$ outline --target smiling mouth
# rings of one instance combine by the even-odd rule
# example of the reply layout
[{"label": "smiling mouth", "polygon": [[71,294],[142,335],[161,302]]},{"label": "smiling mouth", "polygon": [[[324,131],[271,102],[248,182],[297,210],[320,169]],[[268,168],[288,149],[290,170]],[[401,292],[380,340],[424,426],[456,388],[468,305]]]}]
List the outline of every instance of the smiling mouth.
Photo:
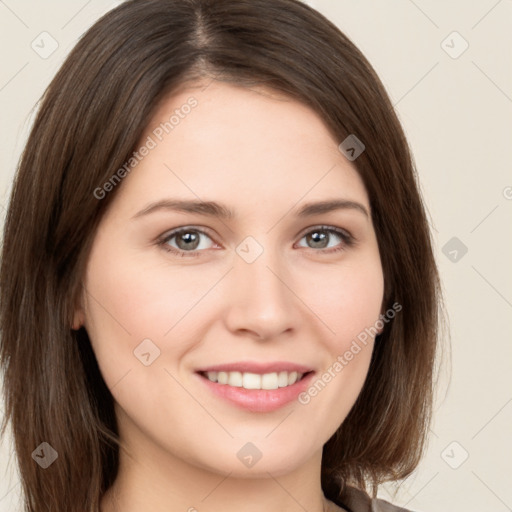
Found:
[{"label": "smiling mouth", "polygon": [[267,373],[261,374],[248,372],[228,371],[200,371],[199,374],[203,377],[214,383],[251,390],[273,390],[281,388],[285,388],[293,385],[301,380],[307,375],[314,372],[308,372],[302,373],[295,371],[284,371]]}]

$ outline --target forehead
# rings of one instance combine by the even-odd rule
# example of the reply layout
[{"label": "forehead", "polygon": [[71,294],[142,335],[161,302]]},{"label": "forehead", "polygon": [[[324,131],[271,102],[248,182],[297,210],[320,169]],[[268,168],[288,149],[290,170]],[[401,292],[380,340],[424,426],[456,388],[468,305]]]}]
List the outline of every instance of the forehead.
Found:
[{"label": "forehead", "polygon": [[155,195],[166,193],[197,198],[212,198],[248,206],[263,206],[262,199],[270,203],[285,204],[296,202],[303,198],[309,200],[339,197],[353,198],[368,206],[368,200],[364,186],[353,164],[346,159],[338,149],[338,142],[315,111],[304,104],[275,91],[263,88],[249,88],[218,82],[185,87],[162,100],[139,142],[151,145],[151,149],[125,180],[123,195],[136,193],[139,199],[152,200]]}]

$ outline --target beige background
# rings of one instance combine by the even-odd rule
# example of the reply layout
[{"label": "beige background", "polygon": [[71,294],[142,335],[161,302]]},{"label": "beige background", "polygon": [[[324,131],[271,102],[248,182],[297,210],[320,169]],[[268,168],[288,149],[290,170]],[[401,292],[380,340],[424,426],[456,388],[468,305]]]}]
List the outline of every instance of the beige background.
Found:
[{"label": "beige background", "polygon": [[[319,0],[308,2],[328,17],[358,45],[376,69],[387,88],[412,145],[436,241],[436,253],[442,276],[450,319],[453,359],[446,358],[429,448],[418,470],[405,481],[395,496],[391,485],[382,489],[379,496],[419,512],[512,511],[512,389],[510,375],[512,368],[512,273],[509,266],[512,259],[511,215],[512,209],[512,121],[512,0],[449,1],[391,0],[386,2],[345,0]],[[33,118],[33,107],[79,36],[102,14],[121,2],[104,0],[74,1],[0,0],[0,138],[3,142],[0,154],[0,210],[3,219],[13,173]],[[20,488],[7,439],[0,448],[0,512],[18,510]],[[46,30],[59,44],[55,52],[44,60],[30,46]]]}]

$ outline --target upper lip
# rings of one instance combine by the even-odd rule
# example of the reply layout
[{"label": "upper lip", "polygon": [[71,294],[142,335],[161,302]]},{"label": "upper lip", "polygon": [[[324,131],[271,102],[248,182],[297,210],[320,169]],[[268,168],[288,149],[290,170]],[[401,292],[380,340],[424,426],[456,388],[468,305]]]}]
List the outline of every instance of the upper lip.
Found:
[{"label": "upper lip", "polygon": [[295,371],[303,374],[314,370],[311,367],[304,365],[291,362],[282,361],[270,362],[241,361],[237,362],[219,364],[200,368],[195,371],[200,372],[211,372],[216,371],[233,372],[237,371],[243,373],[247,372],[251,373],[262,374],[285,371],[291,372]]}]

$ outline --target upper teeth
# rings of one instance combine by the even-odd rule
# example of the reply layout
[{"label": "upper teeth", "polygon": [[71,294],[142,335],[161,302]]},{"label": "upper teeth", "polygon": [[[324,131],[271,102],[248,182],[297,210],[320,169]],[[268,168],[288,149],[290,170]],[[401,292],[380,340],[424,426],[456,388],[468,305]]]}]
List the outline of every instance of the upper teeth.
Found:
[{"label": "upper teeth", "polygon": [[295,371],[289,372],[285,371],[262,374],[259,374],[244,372],[245,373],[237,372],[212,371],[205,374],[210,381],[237,387],[242,387],[246,389],[262,389],[269,390],[289,386],[293,384],[302,378],[303,374]]}]

